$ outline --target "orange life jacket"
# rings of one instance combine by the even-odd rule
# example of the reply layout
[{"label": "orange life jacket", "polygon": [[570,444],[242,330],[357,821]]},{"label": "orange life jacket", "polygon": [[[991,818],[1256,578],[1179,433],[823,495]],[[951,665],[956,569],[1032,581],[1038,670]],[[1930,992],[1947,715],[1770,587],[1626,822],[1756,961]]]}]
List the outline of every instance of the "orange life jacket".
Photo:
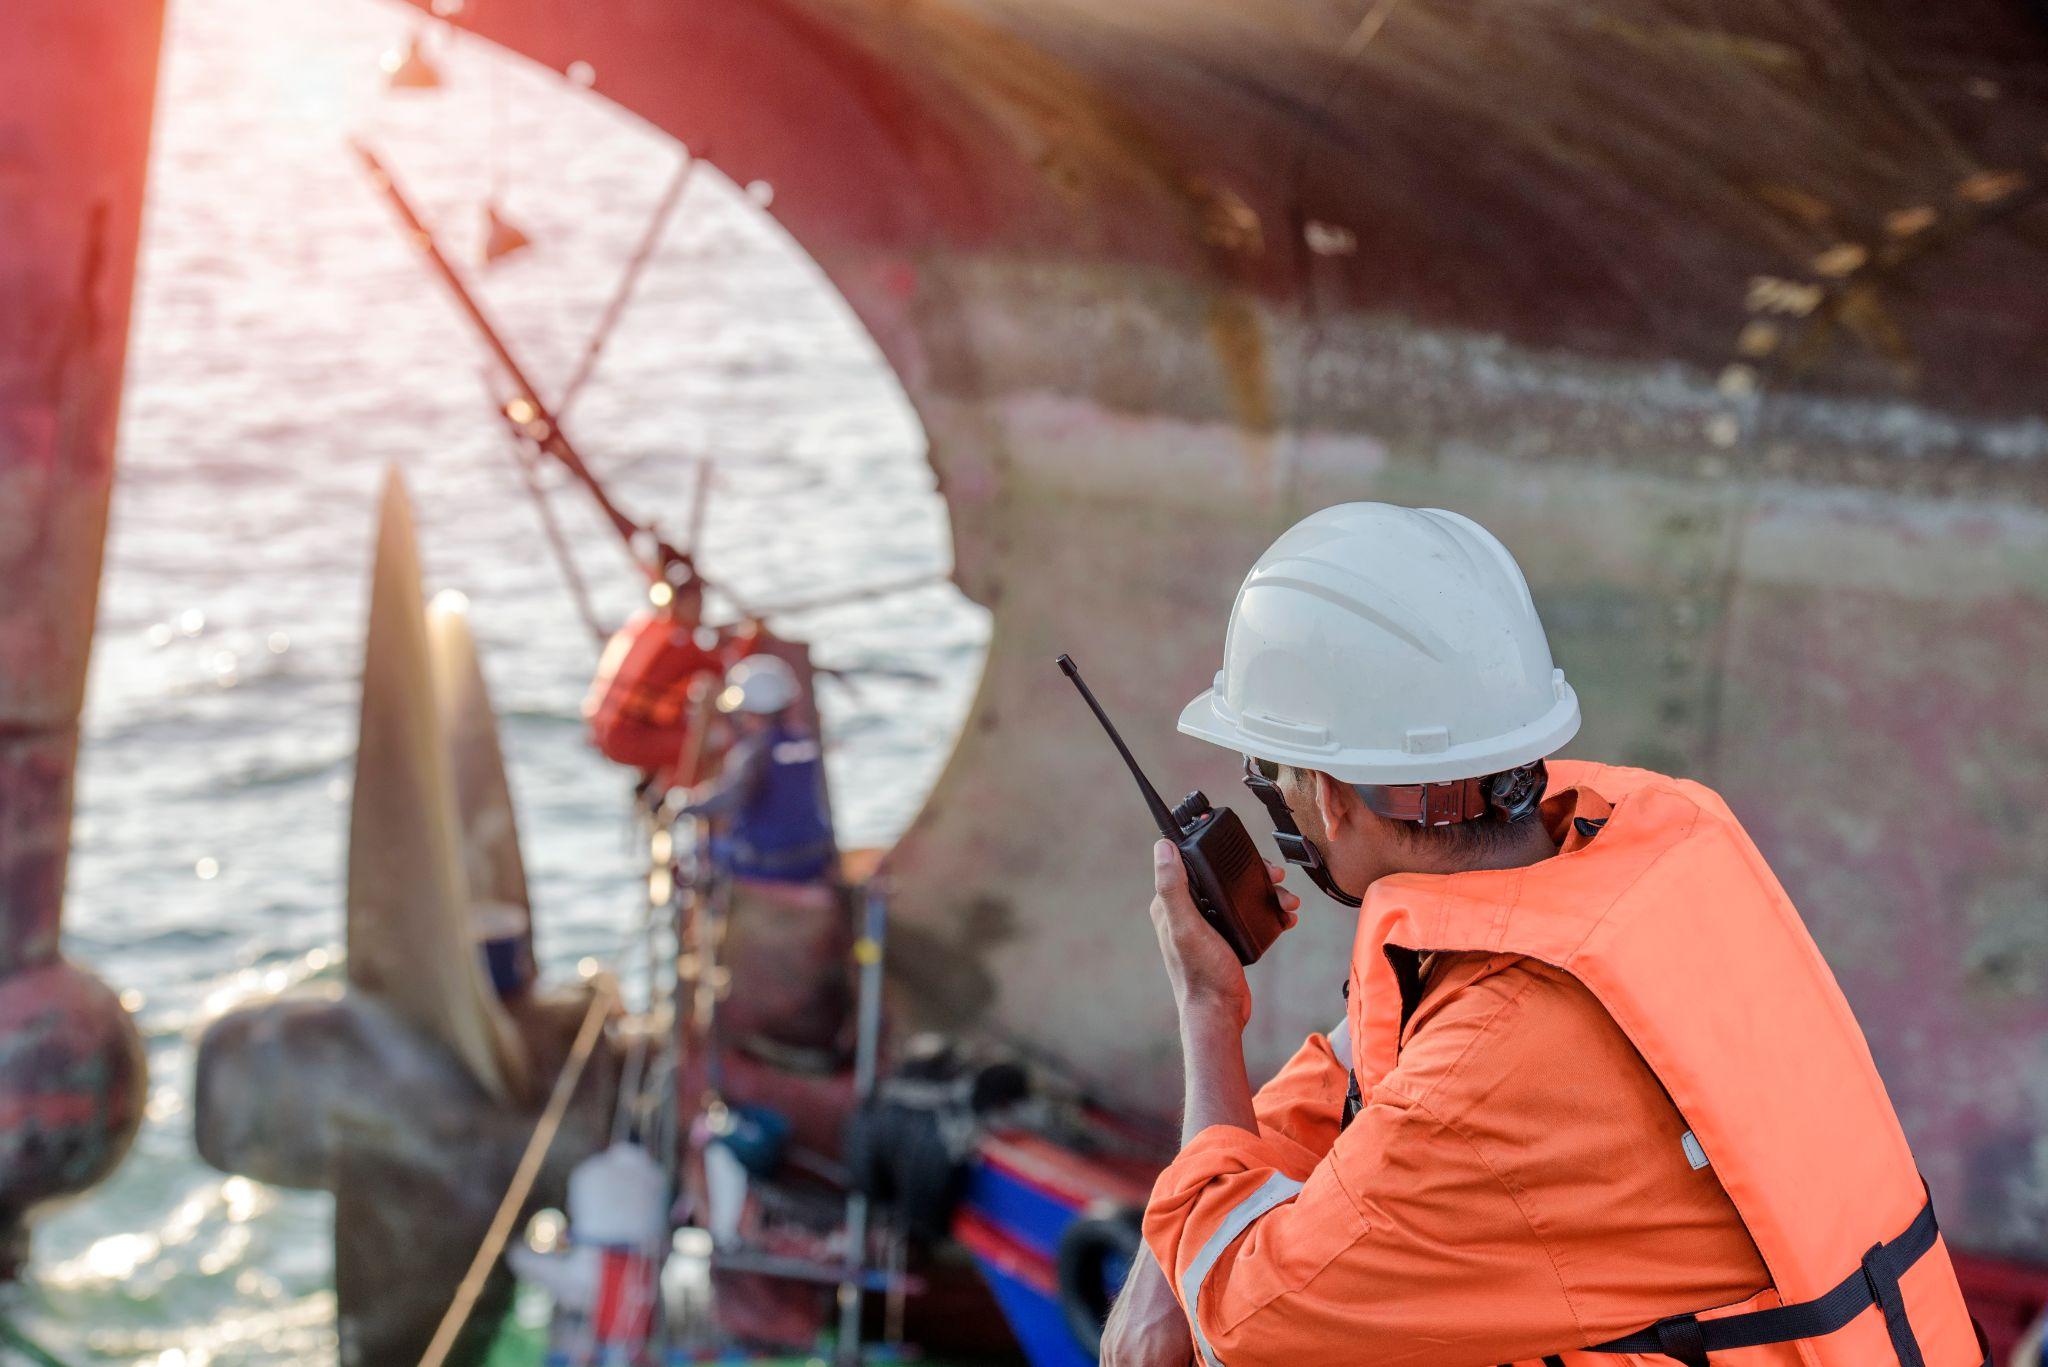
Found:
[{"label": "orange life jacket", "polygon": [[1618,1367],[1627,1354],[1703,1367],[1988,1367],[1988,1357],[1969,1315],[1914,1161],[1857,1021],[1791,902],[1726,804],[1707,787],[1635,769],[1553,761],[1543,815],[1555,831],[1571,820],[1581,837],[1556,857],[1526,867],[1445,875],[1396,874],[1374,883],[1363,901],[1348,996],[1356,1081],[1366,1095],[1394,1064],[1402,1022],[1419,992],[1418,956],[1433,950],[1526,955],[1570,973],[1590,991],[1633,1043],[1691,1128],[1688,1157],[1717,1174],[1772,1276],[1773,1290],[1742,1306],[1676,1315],[1623,1339],[1570,1351],[1546,1361]]},{"label": "orange life jacket", "polygon": [[[708,646],[698,640],[702,628],[663,613],[643,610],[627,621],[607,642],[583,710],[593,744],[610,760],[667,776],[688,755],[692,724],[691,685],[702,677],[715,683],[730,666],[753,649],[753,634],[725,632]],[[680,775],[678,781],[690,781],[695,775]]]}]

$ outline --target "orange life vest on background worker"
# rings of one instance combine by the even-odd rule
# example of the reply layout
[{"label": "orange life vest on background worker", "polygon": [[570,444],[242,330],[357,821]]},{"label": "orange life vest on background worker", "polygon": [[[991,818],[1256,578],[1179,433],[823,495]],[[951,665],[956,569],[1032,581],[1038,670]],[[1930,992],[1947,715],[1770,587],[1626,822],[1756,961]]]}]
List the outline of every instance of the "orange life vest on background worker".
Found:
[{"label": "orange life vest on background worker", "polygon": [[698,775],[673,772],[691,747],[692,685],[702,680],[714,693],[730,666],[753,651],[753,630],[713,632],[700,624],[694,613],[678,614],[673,607],[638,612],[609,639],[582,709],[593,745],[607,758],[656,776],[662,787],[694,781]]},{"label": "orange life vest on background worker", "polygon": [[[1425,954],[1515,956],[1555,967],[1585,987],[1626,1036],[1683,1117],[1685,1154],[1719,1180],[1768,1271],[1771,1287],[1734,1305],[1670,1305],[1653,1325],[1590,1324],[1580,1341],[1537,1345],[1531,1363],[1743,1367],[1974,1367],[1987,1363],[1905,1139],[1851,1010],[1782,888],[1722,800],[1703,786],[1638,770],[1560,761],[1551,764],[1543,818],[1569,835],[1558,855],[1528,866],[1443,875],[1397,874],[1374,882],[1364,898],[1346,995],[1357,1102],[1408,1104],[1380,1087],[1396,1069]],[[1472,1303],[1465,1287],[1439,1305],[1442,1334],[1383,1356],[1366,1333],[1346,1334],[1330,1271],[1354,1242],[1373,1239],[1374,1211],[1351,1196],[1385,1175],[1346,1172],[1346,1164],[1381,1164],[1390,1156],[1347,1153],[1338,1132],[1348,1115],[1324,1124],[1322,1155],[1222,1125],[1200,1134],[1160,1178],[1146,1216],[1146,1235],[1189,1315],[1209,1363],[1355,1363],[1485,1367],[1460,1355],[1461,1326],[1502,1321],[1511,1305]],[[1584,1286],[1602,1283],[1601,1247],[1550,1248],[1536,1230],[1529,1251],[1577,1263],[1551,1275]],[[1261,1122],[1290,1098],[1260,1095]],[[1251,1295],[1215,1294],[1230,1279],[1243,1279]],[[1442,1248],[1448,1272],[1460,1250]],[[1582,1323],[1600,1311],[1573,1306]]]}]

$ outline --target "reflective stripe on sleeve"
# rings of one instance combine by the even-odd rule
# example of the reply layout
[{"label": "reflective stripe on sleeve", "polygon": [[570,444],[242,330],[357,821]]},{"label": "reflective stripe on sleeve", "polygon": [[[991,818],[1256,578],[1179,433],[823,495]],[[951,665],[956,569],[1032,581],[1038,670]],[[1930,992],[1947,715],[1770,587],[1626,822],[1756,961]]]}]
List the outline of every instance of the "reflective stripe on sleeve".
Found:
[{"label": "reflective stripe on sleeve", "polygon": [[1194,1340],[1207,1367],[1221,1367],[1220,1361],[1212,1350],[1199,1321],[1198,1301],[1205,1278],[1222,1254],[1255,1220],[1302,1190],[1302,1184],[1276,1171],[1261,1186],[1229,1212],[1221,1224],[1202,1247],[1182,1277],[1181,1290]]}]

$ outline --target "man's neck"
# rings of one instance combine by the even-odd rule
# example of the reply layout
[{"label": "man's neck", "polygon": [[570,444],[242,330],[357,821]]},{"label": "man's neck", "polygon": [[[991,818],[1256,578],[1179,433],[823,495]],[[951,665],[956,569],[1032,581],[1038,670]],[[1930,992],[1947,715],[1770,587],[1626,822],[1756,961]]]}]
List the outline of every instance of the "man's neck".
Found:
[{"label": "man's neck", "polygon": [[1533,865],[1558,854],[1558,846],[1540,820],[1526,819],[1516,824],[1514,838],[1489,845],[1460,862],[1447,872],[1458,872],[1503,869]]}]

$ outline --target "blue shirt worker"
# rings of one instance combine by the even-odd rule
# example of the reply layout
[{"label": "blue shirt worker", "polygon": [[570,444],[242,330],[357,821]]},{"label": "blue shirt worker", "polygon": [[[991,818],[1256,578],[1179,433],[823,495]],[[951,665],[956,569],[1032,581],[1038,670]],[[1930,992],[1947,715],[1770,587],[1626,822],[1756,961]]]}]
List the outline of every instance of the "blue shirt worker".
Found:
[{"label": "blue shirt worker", "polygon": [[695,791],[683,813],[715,822],[712,852],[721,869],[738,879],[809,884],[829,877],[836,868],[837,853],[830,822],[821,747],[817,736],[802,722],[796,707],[802,692],[788,662],[766,654],[746,657],[731,668],[715,706],[731,719],[736,734],[719,778]]}]

